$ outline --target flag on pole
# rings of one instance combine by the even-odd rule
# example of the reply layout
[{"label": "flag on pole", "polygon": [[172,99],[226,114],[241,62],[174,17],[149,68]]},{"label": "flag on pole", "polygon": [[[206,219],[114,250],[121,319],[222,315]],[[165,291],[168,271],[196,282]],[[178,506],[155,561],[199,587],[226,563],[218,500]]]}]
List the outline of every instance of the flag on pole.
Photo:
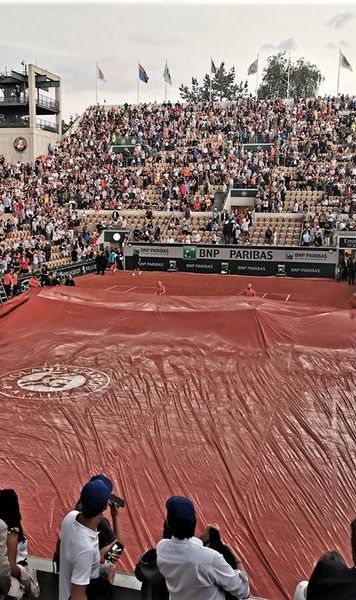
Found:
[{"label": "flag on pole", "polygon": [[97,67],[97,78],[100,79],[100,80],[105,82],[106,80],[104,75],[102,71],[98,65],[96,65]]},{"label": "flag on pole", "polygon": [[166,60],[163,76],[165,83],[172,85],[172,80],[168,66],[167,62]]},{"label": "flag on pole", "polygon": [[248,71],[248,76],[254,74],[256,74],[258,70],[258,58],[249,66]]},{"label": "flag on pole", "polygon": [[217,71],[217,69],[212,58],[211,59],[211,74],[214,74],[215,75]]},{"label": "flag on pole", "polygon": [[142,82],[147,83],[149,79],[149,78],[145,70],[139,62],[138,69],[139,67],[139,78]]},{"label": "flag on pole", "polygon": [[350,63],[349,62],[341,51],[340,52],[340,66],[352,72],[353,70]]}]

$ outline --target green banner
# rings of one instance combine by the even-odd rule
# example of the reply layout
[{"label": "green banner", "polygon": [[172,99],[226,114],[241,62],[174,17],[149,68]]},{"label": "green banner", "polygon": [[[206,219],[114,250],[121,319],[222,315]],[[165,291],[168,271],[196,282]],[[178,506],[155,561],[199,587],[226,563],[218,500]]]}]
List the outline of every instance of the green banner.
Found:
[{"label": "green banner", "polygon": [[232,188],[230,192],[231,197],[237,198],[244,198],[242,197],[252,198],[256,197],[257,192],[257,188]]},{"label": "green banner", "polygon": [[243,147],[244,151],[248,151],[257,152],[263,150],[270,150],[276,144],[270,143],[265,143],[257,144],[250,143],[246,144],[243,144]]}]

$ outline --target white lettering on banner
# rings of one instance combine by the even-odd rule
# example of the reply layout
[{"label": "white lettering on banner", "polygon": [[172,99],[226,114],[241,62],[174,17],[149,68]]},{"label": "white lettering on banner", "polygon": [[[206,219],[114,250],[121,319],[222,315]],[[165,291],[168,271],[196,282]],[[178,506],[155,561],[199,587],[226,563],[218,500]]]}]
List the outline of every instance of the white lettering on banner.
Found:
[{"label": "white lettering on banner", "polygon": [[[310,263],[337,264],[337,253],[334,248],[318,250],[313,248],[310,249],[296,248],[233,246],[167,245],[147,246],[143,245],[126,246],[124,255],[129,256],[138,253],[141,259],[148,258],[163,258],[191,260],[221,260],[264,262],[271,262]],[[191,256],[195,253],[195,257]]]},{"label": "white lettering on banner", "polygon": [[162,256],[169,256],[169,247],[155,246],[142,246],[135,248],[134,246],[133,251],[133,252],[137,252],[138,251],[140,257],[144,257],[155,256],[159,257]]}]

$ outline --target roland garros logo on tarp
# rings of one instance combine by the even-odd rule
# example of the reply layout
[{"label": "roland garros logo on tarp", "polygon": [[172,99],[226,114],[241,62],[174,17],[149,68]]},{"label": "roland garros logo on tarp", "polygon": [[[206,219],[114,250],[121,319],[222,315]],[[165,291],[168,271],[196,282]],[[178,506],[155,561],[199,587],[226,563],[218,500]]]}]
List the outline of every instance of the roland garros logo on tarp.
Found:
[{"label": "roland garros logo on tarp", "polygon": [[72,398],[99,392],[108,386],[110,382],[109,376],[104,372],[94,369],[78,366],[46,365],[14,371],[3,376],[0,380],[0,394],[7,396],[27,399],[36,397],[65,399],[66,398]]}]

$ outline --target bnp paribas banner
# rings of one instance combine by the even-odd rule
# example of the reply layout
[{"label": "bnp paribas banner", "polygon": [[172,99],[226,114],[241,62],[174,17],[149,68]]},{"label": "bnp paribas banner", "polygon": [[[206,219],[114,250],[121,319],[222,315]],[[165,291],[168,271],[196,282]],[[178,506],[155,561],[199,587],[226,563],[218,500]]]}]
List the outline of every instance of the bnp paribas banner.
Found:
[{"label": "bnp paribas banner", "polygon": [[334,277],[337,261],[337,250],[333,248],[309,248],[232,246],[161,245],[130,244],[125,247],[125,264],[127,269],[134,268],[135,261],[139,258],[140,268],[144,270],[169,270],[214,273],[225,271],[234,274],[257,274],[264,275],[283,274],[295,276]]}]

